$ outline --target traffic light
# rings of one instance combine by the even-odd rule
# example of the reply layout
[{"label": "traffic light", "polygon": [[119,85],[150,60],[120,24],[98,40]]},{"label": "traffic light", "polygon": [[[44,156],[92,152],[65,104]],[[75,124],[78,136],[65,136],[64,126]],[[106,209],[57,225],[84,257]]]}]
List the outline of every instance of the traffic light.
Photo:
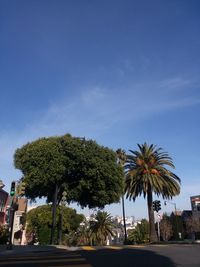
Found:
[{"label": "traffic light", "polygon": [[153,210],[157,212],[160,210],[161,210],[161,204],[159,200],[155,200],[154,202],[153,200]]},{"label": "traffic light", "polygon": [[14,181],[11,183],[10,196],[14,196],[15,195],[16,183]]},{"label": "traffic light", "polygon": [[160,201],[157,201],[157,211],[156,209],[157,213],[160,209],[161,211],[161,205]]}]

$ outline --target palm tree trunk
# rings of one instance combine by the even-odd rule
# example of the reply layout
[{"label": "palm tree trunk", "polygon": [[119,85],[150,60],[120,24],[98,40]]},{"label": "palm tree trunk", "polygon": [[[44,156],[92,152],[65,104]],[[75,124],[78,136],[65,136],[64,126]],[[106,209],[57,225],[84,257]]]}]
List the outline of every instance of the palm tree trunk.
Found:
[{"label": "palm tree trunk", "polygon": [[123,217],[124,231],[124,244],[127,244],[127,236],[126,225],[125,210],[124,199],[124,195],[122,195],[122,205]]},{"label": "palm tree trunk", "polygon": [[147,199],[148,211],[149,219],[150,235],[150,242],[154,242],[158,241],[158,240],[155,228],[154,215],[153,207],[152,203],[153,201],[152,196],[152,192],[150,188],[149,187],[147,194]]}]

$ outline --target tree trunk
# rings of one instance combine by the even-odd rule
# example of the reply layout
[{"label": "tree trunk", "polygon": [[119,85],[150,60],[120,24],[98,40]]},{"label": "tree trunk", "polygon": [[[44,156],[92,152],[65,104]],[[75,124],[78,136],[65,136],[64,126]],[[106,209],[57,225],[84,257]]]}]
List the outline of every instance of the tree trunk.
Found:
[{"label": "tree trunk", "polygon": [[148,189],[147,195],[147,199],[148,211],[149,219],[150,235],[150,242],[154,242],[158,241],[158,239],[155,228],[154,215],[153,207],[152,202],[153,202],[152,197],[152,193],[151,189]]},{"label": "tree trunk", "polygon": [[56,183],[54,194],[52,206],[52,226],[51,231],[50,244],[53,245],[54,243],[55,225],[56,227],[56,212],[57,202],[58,190],[58,186]]},{"label": "tree trunk", "polygon": [[61,245],[62,245],[62,237],[63,223],[63,208],[61,205],[60,209],[61,207],[59,216],[58,231],[58,244]]}]

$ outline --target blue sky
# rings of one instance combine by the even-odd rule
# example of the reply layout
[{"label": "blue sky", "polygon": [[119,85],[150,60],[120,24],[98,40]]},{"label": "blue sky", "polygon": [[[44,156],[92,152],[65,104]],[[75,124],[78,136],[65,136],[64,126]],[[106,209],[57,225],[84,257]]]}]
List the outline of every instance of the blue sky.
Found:
[{"label": "blue sky", "polygon": [[[100,144],[115,149],[119,148],[136,150],[138,143],[148,142],[156,144],[168,152],[173,158],[176,168],[175,172],[182,180],[181,194],[173,199],[179,209],[190,209],[189,197],[200,193],[200,150],[199,139],[200,125],[199,121],[200,105],[200,18],[199,13],[200,1],[168,0],[137,1],[127,0],[71,0],[65,1],[25,0],[11,1],[1,0],[0,5],[0,87],[1,91],[0,106],[0,176],[6,185],[5,189],[9,191],[11,181],[21,177],[20,172],[13,167],[13,156],[15,149],[28,142],[43,136],[61,135],[67,133],[94,139]],[[141,198],[134,203],[126,201],[126,215],[133,215],[139,218],[147,216],[146,202]],[[121,205],[117,204],[105,208],[114,215],[121,215]],[[170,204],[162,209],[169,212],[174,207]]]}]

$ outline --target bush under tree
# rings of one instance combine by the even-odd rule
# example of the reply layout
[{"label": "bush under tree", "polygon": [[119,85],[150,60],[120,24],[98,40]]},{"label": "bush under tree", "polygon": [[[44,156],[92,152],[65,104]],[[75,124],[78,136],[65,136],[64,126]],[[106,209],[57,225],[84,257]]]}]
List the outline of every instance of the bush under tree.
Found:
[{"label": "bush under tree", "polygon": [[[51,209],[51,205],[43,205],[31,210],[27,213],[27,227],[26,232],[27,238],[28,243],[31,244],[35,242],[39,242],[39,244],[49,244],[50,235],[51,231],[52,216]],[[57,209],[56,220],[56,236],[58,236],[58,233],[60,229],[59,226],[60,215],[62,212],[62,231],[63,243],[67,238],[65,237],[71,233],[71,232],[74,233],[78,228],[80,224],[84,219],[84,216],[81,214],[77,214],[75,210],[68,207],[63,207],[59,206]]]}]

